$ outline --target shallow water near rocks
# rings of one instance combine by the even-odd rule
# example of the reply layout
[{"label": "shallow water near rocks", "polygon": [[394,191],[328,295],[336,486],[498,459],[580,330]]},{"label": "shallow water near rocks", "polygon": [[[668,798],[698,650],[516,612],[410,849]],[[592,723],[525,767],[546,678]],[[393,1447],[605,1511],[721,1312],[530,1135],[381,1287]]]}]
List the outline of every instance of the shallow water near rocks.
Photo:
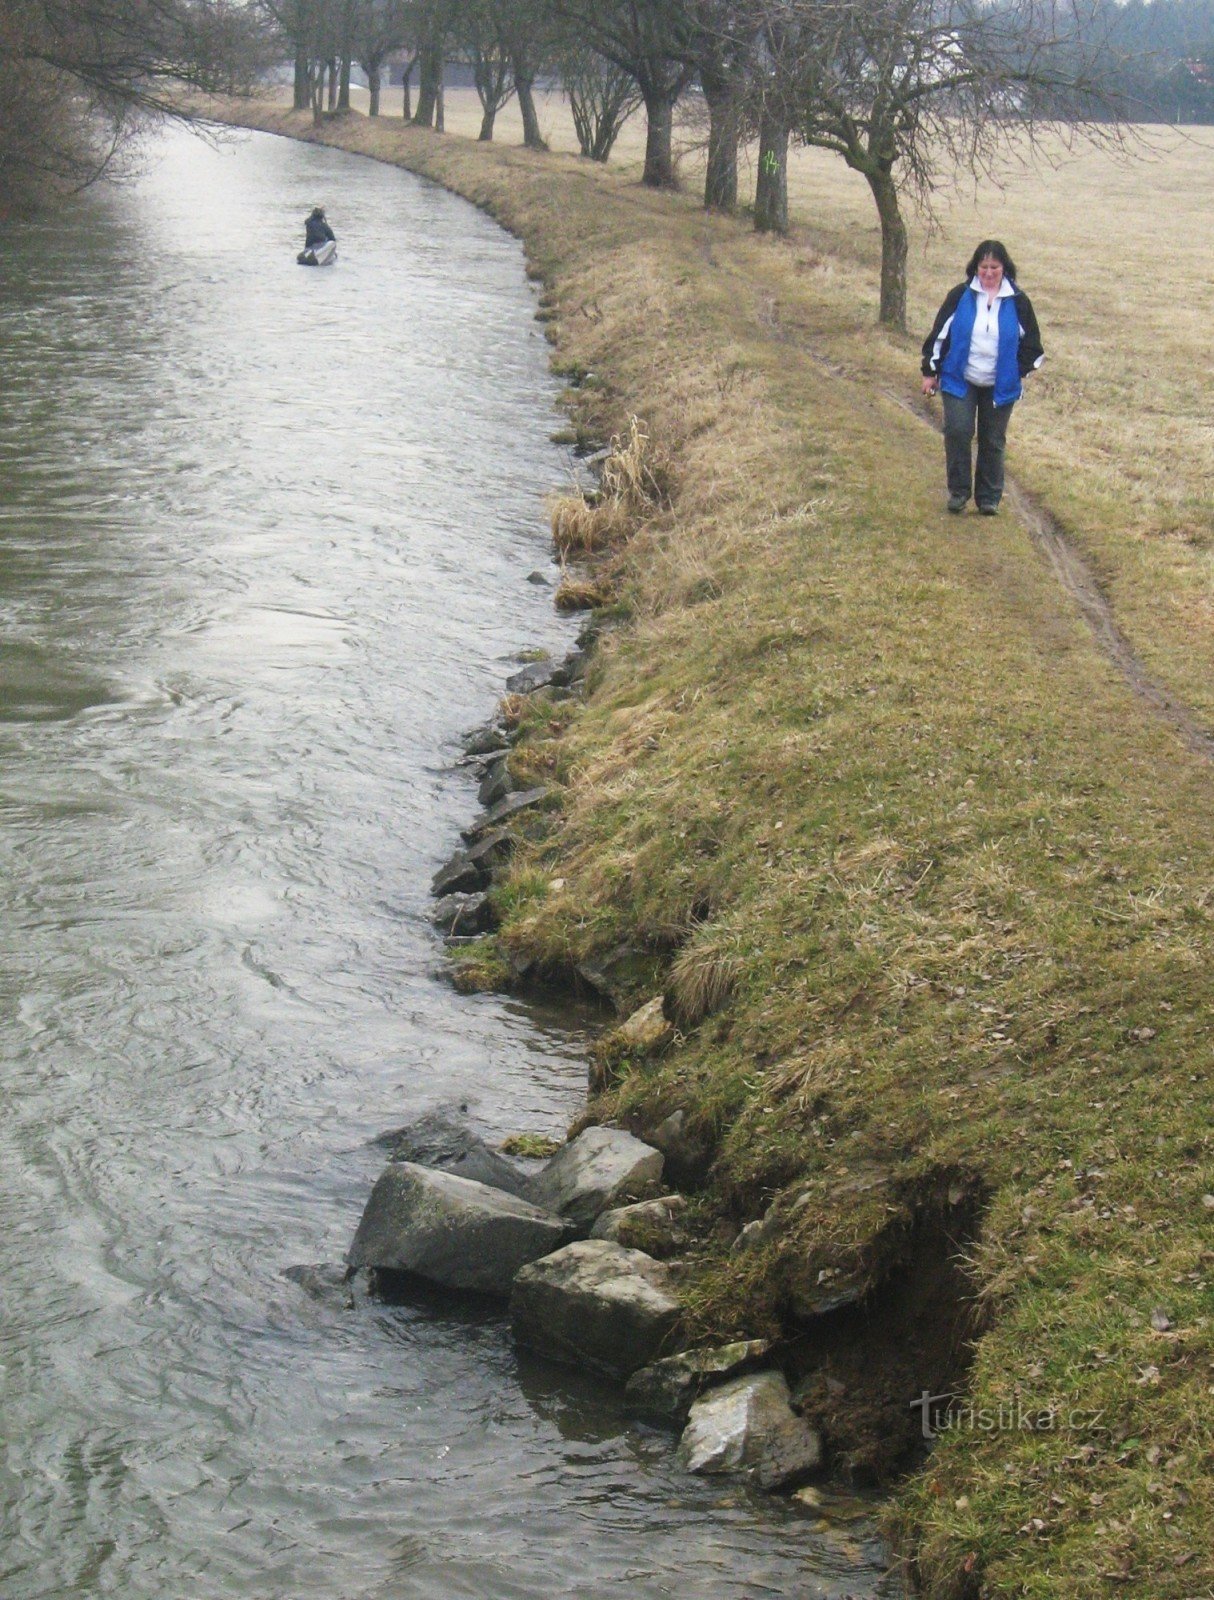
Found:
[{"label": "shallow water near rocks", "polygon": [[[385,1597],[873,1595],[885,1561],[869,1527],[683,1476],[666,1435],[627,1422],[609,1391],[515,1355],[500,1312],[425,1298],[397,1307],[308,1292],[287,1269],[342,1258],[382,1158],[370,1139],[436,1103],[464,1102],[482,1134],[561,1133],[585,1092],[584,1041],[573,1018],[494,997],[460,999],[436,974],[442,958],[427,919],[429,881],[475,804],[472,776],[453,767],[461,732],[487,716],[523,646],[563,651],[573,635],[528,573],[551,570],[542,496],[568,479],[568,461],[549,441],[555,391],[519,246],[471,207],[392,168],[262,136],[208,145],[177,130],[157,140],[137,181],[0,236],[0,1328],[0,1591],[8,1600],[116,1594],[127,1600],[368,1600]],[[339,265],[319,272],[296,267],[303,215],[323,202],[339,236]]]}]

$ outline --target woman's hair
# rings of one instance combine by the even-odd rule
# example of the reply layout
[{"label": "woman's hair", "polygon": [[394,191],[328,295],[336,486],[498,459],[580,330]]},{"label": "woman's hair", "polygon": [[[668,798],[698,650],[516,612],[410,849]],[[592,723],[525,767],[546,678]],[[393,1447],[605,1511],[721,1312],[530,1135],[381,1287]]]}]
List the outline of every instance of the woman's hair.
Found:
[{"label": "woman's hair", "polygon": [[1002,264],[1005,276],[1014,281],[1018,278],[1016,268],[1005,246],[998,240],[988,239],[981,242],[974,252],[965,269],[965,275],[967,282],[973,278],[980,262],[988,257],[992,257]]}]

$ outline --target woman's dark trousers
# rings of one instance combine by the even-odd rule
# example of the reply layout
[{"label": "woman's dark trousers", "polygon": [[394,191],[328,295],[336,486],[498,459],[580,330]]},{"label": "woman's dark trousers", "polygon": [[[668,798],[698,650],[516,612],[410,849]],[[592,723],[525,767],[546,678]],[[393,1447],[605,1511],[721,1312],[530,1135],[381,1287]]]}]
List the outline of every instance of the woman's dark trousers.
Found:
[{"label": "woman's dark trousers", "polygon": [[[1003,495],[1006,430],[1015,402],[995,407],[992,387],[980,387],[967,382],[965,397],[960,397],[941,391],[944,411],[947,484],[950,497],[966,499],[973,493],[979,507],[996,507]],[[978,440],[976,473],[972,473],[971,454],[976,422]]]}]

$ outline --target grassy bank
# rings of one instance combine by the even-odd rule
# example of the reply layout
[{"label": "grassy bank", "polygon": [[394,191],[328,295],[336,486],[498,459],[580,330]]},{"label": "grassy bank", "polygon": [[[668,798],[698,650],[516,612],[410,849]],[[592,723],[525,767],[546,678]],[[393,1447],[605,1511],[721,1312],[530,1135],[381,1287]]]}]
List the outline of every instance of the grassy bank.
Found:
[{"label": "grassy bank", "polygon": [[[614,960],[622,1009],[663,989],[680,1033],[664,1056],[609,1055],[593,1113],[648,1131],[683,1112],[676,1164],[697,1180],[698,1239],[686,1292],[691,1327],[707,1333],[774,1333],[841,1470],[879,1475],[913,1442],[916,1396],[958,1383],[963,1397],[929,1457],[898,1487],[893,1517],[918,1580],[929,1595],[1204,1597],[1214,1584],[1214,1357],[1211,1343],[1214,1201],[1208,1002],[1214,925],[1213,773],[1143,707],[1107,663],[1015,521],[945,517],[939,440],[878,386],[916,389],[913,346],[873,331],[851,246],[826,247],[842,216],[780,242],[636,184],[634,173],[354,119],[325,127],[325,138],[417,169],[487,206],[521,236],[550,294],[559,362],[584,381],[569,396],[581,426],[602,438],[640,417],[655,491],[622,510],[601,562],[624,625],[603,636],[585,705],[533,709],[523,760],[558,786],[562,808],[506,885],[502,957],[559,968]],[[1152,665],[1203,709],[1214,704],[1209,637],[1194,630],[1206,535],[1148,540],[1107,485],[1132,468],[1108,430],[1109,475],[1063,472],[1095,450],[1087,413],[1057,405],[1043,388],[1013,421],[1012,463],[1099,555],[1127,634],[1160,641]],[[1139,491],[1153,519],[1177,481],[1202,508],[1199,452]],[[308,120],[252,109],[247,119],[308,136]],[[763,1219],[742,1251],[730,1247],[738,1226]]]}]

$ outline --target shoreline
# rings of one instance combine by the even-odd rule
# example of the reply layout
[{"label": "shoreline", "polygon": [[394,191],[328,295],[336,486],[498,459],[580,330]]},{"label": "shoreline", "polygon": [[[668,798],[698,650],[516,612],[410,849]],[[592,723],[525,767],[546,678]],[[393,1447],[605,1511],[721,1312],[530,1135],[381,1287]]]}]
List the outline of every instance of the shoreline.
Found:
[{"label": "shoreline", "polygon": [[[1104,1594],[1115,1566],[1119,1593],[1187,1597],[1210,1577],[1208,1488],[1195,1485],[1212,1436],[1203,1379],[1208,1126],[1198,986],[1209,935],[1198,907],[1209,854],[1194,820],[1210,780],[1102,676],[1091,643],[1005,518],[995,538],[959,540],[935,509],[935,463],[879,398],[861,405],[799,350],[831,336],[813,302],[815,267],[794,242],[759,242],[681,197],[650,195],[572,158],[535,156],[352,117],[324,124],[256,108],[244,124],[397,162],[475,201],[521,238],[557,312],[548,323],[579,428],[620,436],[639,412],[656,487],[593,536],[607,611],[621,621],[593,662],[588,706],[528,718],[525,762],[560,795],[551,829],[525,845],[501,890],[504,927],[481,956],[482,976],[598,968],[622,1015],[659,993],[680,1037],[665,1054],[605,1042],[591,1121],[614,1121],[644,1136],[681,1117],[681,1163],[703,1223],[687,1315],[702,1336],[776,1336],[807,1386],[802,1396],[845,1476],[886,1478],[907,1459],[906,1409],[956,1386],[965,1403],[942,1413],[932,1454],[897,1490],[893,1523],[919,1586],[929,1595]],[[1176,918],[1157,916],[1143,898],[1168,862],[1181,882]],[[1178,795],[1169,805],[1156,775],[1171,773]]]}]

